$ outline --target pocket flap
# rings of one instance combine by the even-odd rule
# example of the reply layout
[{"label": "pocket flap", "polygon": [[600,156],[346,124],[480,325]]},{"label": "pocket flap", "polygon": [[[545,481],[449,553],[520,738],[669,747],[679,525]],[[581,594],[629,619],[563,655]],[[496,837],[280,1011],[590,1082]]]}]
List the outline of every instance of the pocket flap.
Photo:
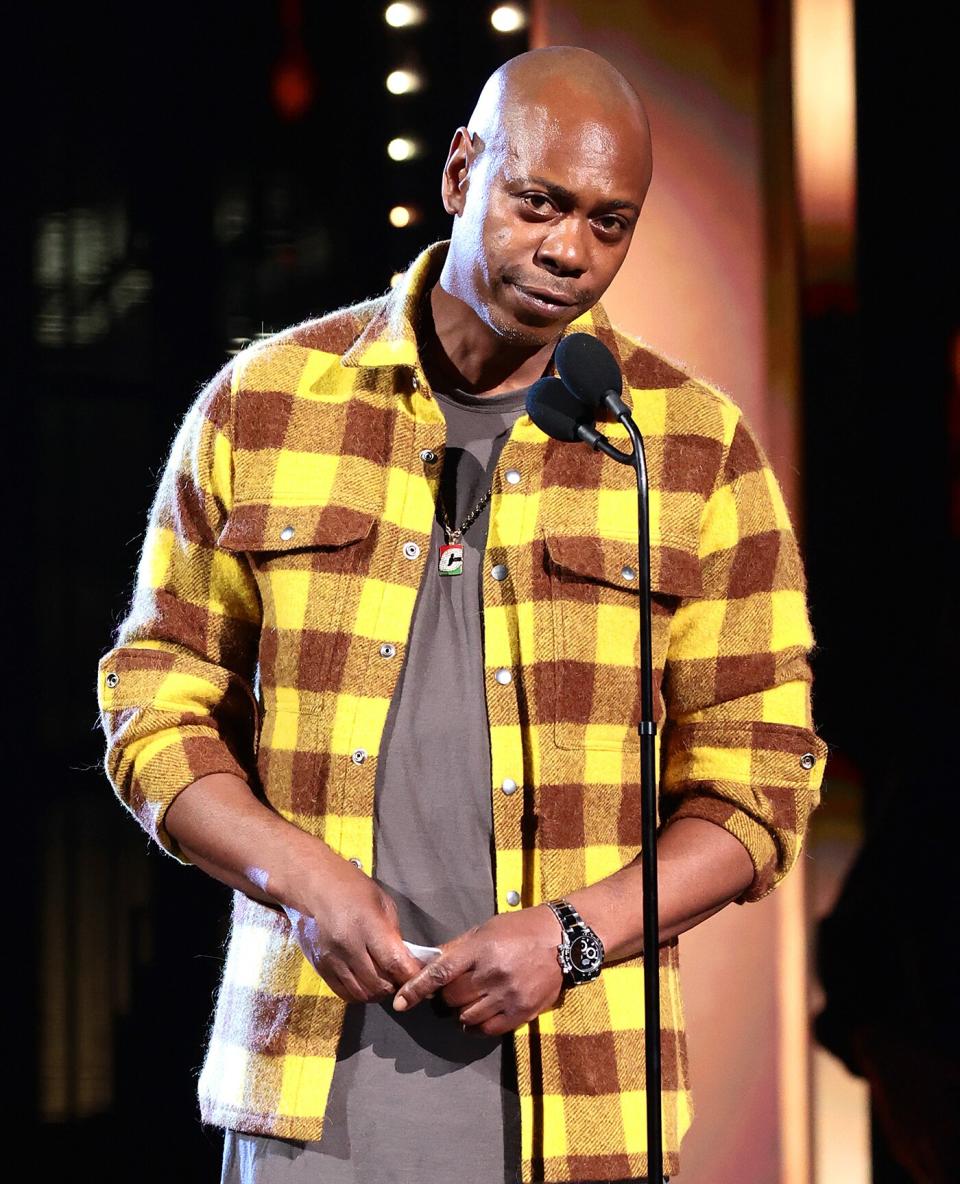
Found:
[{"label": "pocket flap", "polygon": [[234,506],[217,541],[219,546],[234,552],[280,552],[319,547],[336,547],[360,540],[367,536],[377,518],[374,514],[359,511],[340,505],[277,505],[264,502],[247,502]]},{"label": "pocket flap", "polygon": [[[546,533],[545,538],[546,549],[553,564],[580,577],[632,591],[639,590],[638,541],[636,537],[567,535]],[[703,590],[698,556],[681,548],[662,545],[650,547],[651,589],[665,594],[681,597],[697,597]]]}]

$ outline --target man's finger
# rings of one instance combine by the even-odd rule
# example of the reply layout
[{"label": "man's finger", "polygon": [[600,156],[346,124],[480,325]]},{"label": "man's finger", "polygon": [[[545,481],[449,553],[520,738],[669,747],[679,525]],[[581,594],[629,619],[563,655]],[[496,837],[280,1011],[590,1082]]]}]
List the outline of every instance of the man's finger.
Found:
[{"label": "man's finger", "polygon": [[368,952],[364,950],[358,954],[354,955],[349,963],[344,960],[346,965],[362,991],[366,991],[373,999],[383,991],[388,992],[393,990],[394,984],[389,980],[384,978]]},{"label": "man's finger", "polygon": [[515,1029],[516,1026],[505,1013],[501,1011],[494,1016],[484,1021],[474,1029],[481,1035],[489,1037],[501,1036]]},{"label": "man's finger", "polygon": [[427,964],[401,987],[394,998],[393,1005],[394,1010],[403,1011],[416,1006],[423,998],[431,996],[456,978],[472,965],[472,960],[467,950],[454,948],[442,953]]},{"label": "man's finger", "polygon": [[467,1006],[478,999],[480,995],[485,993],[477,983],[472,973],[463,973],[442,990],[442,999],[446,1005],[455,1009]]},{"label": "man's finger", "polygon": [[[334,959],[328,959],[327,966],[328,981],[331,988],[347,1002],[355,1002],[363,999],[366,992],[356,978],[348,965],[341,960],[337,959],[334,966],[329,965]],[[334,984],[339,984],[340,991]]]},{"label": "man's finger", "polygon": [[[346,1002],[351,1002],[352,998],[348,990],[340,977],[328,965],[325,969],[322,975],[323,979],[334,993],[339,997]],[[314,969],[320,974],[319,968],[314,964]]]},{"label": "man's finger", "polygon": [[392,943],[381,942],[370,947],[373,960],[382,976],[390,981],[391,989],[403,985],[406,981],[420,970],[423,964],[407,948],[402,942]]},{"label": "man's finger", "polygon": [[458,1017],[461,1024],[468,1027],[476,1027],[499,1013],[502,1009],[500,1001],[491,995],[484,995],[470,1003],[465,1005],[461,1009]]}]

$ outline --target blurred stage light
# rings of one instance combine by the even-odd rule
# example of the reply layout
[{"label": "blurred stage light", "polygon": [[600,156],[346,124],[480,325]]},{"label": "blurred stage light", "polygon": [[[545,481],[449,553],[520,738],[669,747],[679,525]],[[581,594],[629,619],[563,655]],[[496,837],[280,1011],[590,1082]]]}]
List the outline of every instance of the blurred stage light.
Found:
[{"label": "blurred stage light", "polygon": [[418,5],[411,3],[398,3],[391,3],[385,11],[384,18],[387,24],[395,28],[409,27],[421,23],[424,17],[423,9]]},{"label": "blurred stage light", "polygon": [[305,53],[296,54],[292,52],[287,54],[274,68],[271,81],[273,104],[279,115],[284,119],[291,122],[301,118],[309,109],[314,101],[315,93],[314,77],[308,60]]},{"label": "blurred stage light", "polygon": [[412,159],[418,154],[418,146],[415,141],[407,137],[396,137],[389,142],[387,148],[387,152],[391,160],[400,162]]},{"label": "blurred stage light", "polygon": [[392,226],[396,228],[403,228],[408,226],[415,222],[417,218],[416,212],[413,207],[405,205],[398,205],[391,208],[389,212],[389,220]]},{"label": "blurred stage light", "polygon": [[826,252],[847,255],[852,247],[856,216],[856,85],[854,3],[850,0],[796,0],[792,18],[794,120],[798,187],[804,228],[819,235],[820,245]]},{"label": "blurred stage light", "polygon": [[386,78],[386,87],[391,94],[400,95],[411,93],[419,90],[422,84],[420,76],[416,72],[405,69],[398,69],[391,72]]},{"label": "blurred stage light", "polygon": [[497,32],[504,33],[514,33],[524,28],[527,20],[525,12],[520,6],[513,4],[499,5],[490,15],[490,23]]},{"label": "blurred stage light", "polygon": [[405,273],[401,272],[396,272],[391,276],[390,283],[390,287],[395,288],[399,282],[403,279]]}]

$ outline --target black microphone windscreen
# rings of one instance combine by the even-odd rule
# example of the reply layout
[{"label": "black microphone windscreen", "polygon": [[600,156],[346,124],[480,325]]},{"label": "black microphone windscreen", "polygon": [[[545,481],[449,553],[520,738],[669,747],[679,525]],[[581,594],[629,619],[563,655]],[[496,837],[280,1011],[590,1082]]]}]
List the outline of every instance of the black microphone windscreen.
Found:
[{"label": "black microphone windscreen", "polygon": [[610,350],[597,338],[585,333],[574,333],[562,338],[555,351],[556,369],[566,387],[579,399],[591,407],[596,408],[602,406],[606,392],[612,390],[619,396],[622,392],[623,380],[619,365]]},{"label": "black microphone windscreen", "polygon": [[577,432],[578,424],[593,422],[593,415],[583,402],[575,398],[557,377],[543,377],[533,384],[528,391],[526,399],[526,410],[532,421],[547,435],[565,442],[577,442],[580,438]]}]

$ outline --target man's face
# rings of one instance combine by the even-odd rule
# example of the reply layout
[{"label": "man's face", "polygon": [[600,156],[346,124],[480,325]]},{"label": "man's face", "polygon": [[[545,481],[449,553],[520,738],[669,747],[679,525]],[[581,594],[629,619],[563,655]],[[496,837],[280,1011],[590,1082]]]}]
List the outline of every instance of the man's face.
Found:
[{"label": "man's face", "polygon": [[[625,258],[646,191],[646,176],[636,139],[601,112],[592,117],[571,112],[559,117],[555,108],[533,107],[478,154],[462,132],[461,153],[467,166],[462,184],[452,188],[450,161],[444,177],[444,199],[450,213],[457,213],[450,250],[456,292],[493,330],[513,343],[538,347],[548,343],[603,295]],[[456,137],[450,160],[456,156]]]}]

